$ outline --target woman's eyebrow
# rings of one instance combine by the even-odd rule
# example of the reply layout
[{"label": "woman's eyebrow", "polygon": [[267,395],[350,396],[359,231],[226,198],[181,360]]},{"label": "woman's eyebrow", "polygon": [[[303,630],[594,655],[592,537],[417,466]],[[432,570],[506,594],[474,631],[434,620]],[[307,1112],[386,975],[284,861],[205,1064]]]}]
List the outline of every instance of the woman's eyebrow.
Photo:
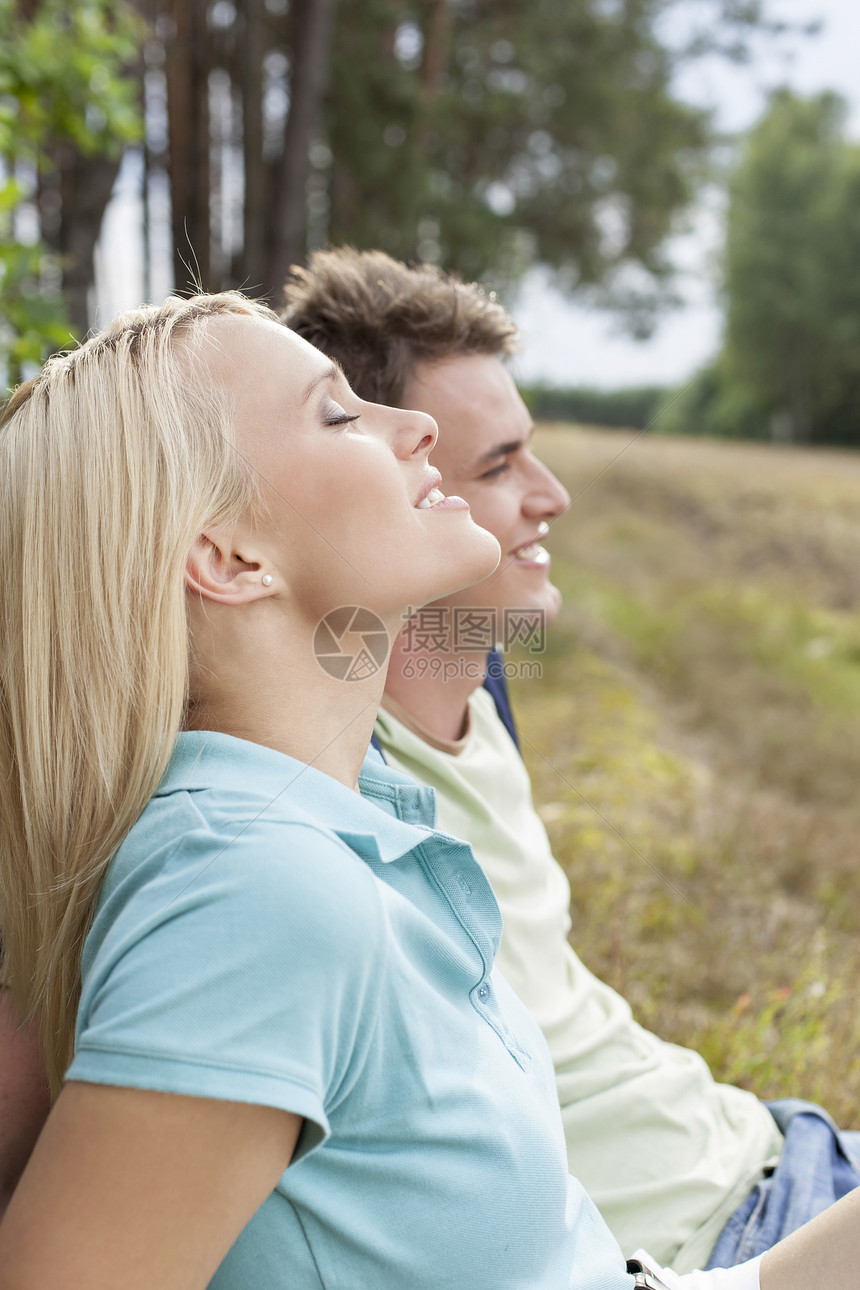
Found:
[{"label": "woman's eyebrow", "polygon": [[343,375],[343,371],[339,363],[333,360],[329,366],[312,379],[305,391],[303,396],[302,403],[307,402],[317,388],[322,384],[328,381],[336,380]]}]

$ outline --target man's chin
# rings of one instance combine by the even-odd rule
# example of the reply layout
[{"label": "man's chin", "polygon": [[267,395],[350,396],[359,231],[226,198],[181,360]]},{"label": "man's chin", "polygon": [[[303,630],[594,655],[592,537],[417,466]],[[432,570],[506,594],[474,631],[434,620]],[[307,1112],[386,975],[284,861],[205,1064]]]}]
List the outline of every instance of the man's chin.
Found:
[{"label": "man's chin", "polygon": [[[524,611],[530,610],[543,613],[545,623],[550,624],[558,614],[561,608],[562,600],[561,592],[549,579],[548,574],[544,574],[542,585],[529,587],[527,583],[519,588],[521,595],[514,606]],[[512,607],[515,602],[511,601]]]},{"label": "man's chin", "polygon": [[562,598],[560,590],[552,584],[549,584],[548,589],[547,602],[545,612],[545,619],[547,626],[554,621],[561,609],[562,605]]},{"label": "man's chin", "polygon": [[561,592],[552,584],[548,584],[541,597],[535,602],[534,609],[542,611],[544,624],[546,626],[550,625],[559,614],[562,604]]},{"label": "man's chin", "polygon": [[553,584],[547,583],[538,594],[525,594],[518,597],[507,597],[495,606],[500,620],[500,626],[504,625],[505,618],[509,615],[533,619],[536,627],[544,630],[556,619],[562,606],[562,597],[560,591]]}]

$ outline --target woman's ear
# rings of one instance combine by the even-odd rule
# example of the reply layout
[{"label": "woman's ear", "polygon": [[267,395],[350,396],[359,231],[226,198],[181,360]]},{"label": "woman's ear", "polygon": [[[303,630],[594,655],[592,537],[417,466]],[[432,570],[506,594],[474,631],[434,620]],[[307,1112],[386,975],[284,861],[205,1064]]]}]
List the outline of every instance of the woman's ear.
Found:
[{"label": "woman's ear", "polygon": [[191,591],[207,600],[229,605],[247,603],[272,595],[275,589],[272,575],[265,573],[261,564],[248,552],[241,554],[233,547],[232,534],[218,529],[211,529],[196,539],[187,557],[185,575],[186,586]]}]

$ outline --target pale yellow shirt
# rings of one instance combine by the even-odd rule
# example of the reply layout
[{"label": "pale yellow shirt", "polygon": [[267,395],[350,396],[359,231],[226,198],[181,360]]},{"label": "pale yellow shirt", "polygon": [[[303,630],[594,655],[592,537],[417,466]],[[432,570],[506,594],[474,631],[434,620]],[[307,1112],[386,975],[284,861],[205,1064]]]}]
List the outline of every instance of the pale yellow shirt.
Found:
[{"label": "pale yellow shirt", "polygon": [[470,699],[467,735],[452,744],[419,730],[400,706],[381,711],[375,728],[388,762],[436,789],[440,829],[469,841],[493,888],[503,916],[505,930],[496,963],[542,1027],[554,1061],[571,1172],[583,1182],[626,1252],[644,1245],[656,1259],[680,1272],[704,1265],[725,1222],[782,1150],[782,1138],[767,1108],[750,1093],[715,1082],[703,1059],[692,1051],[663,1041],[637,1024],[623,998],[589,972],[568,944],[570,891],[533,804],[528,774],[485,689],[478,689]]}]

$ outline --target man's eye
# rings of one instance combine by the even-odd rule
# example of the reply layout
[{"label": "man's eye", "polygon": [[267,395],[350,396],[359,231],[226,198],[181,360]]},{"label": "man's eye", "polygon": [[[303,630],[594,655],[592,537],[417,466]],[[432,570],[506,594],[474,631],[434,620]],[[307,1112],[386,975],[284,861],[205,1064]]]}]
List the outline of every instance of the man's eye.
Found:
[{"label": "man's eye", "polygon": [[489,479],[500,475],[506,472],[510,469],[510,462],[506,460],[498,466],[491,469],[478,477],[481,480]]}]

